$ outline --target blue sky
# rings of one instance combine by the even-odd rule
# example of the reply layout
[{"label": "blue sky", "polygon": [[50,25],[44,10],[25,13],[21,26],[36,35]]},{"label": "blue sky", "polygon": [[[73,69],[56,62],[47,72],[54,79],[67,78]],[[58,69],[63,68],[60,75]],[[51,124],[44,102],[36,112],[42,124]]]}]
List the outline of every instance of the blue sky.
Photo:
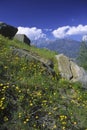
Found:
[{"label": "blue sky", "polygon": [[12,25],[18,27],[19,30],[18,33],[24,33],[29,37],[32,39],[45,38],[64,38],[68,37],[72,38],[77,39],[77,40],[82,38],[82,36],[87,34],[87,0],[1,0],[0,3],[0,21],[2,21]]}]

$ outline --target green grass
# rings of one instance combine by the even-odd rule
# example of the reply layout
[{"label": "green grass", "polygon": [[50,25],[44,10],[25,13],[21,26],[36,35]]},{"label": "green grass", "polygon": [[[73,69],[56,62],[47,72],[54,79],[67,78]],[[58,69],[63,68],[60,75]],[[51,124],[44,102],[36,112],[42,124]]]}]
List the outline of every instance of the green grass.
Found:
[{"label": "green grass", "polygon": [[[53,52],[43,49],[39,49],[35,47],[26,45],[18,41],[14,40],[12,41],[8,39],[1,36],[0,37],[0,130],[6,130],[4,129],[11,130],[23,130],[87,130],[87,91],[83,89],[79,83],[71,83],[61,78],[57,70],[57,62],[55,58],[55,52]],[[12,46],[23,49],[28,50],[26,51],[30,53],[44,59],[51,59],[56,65],[55,69],[58,77],[57,78],[50,74],[49,73],[46,67],[43,66],[41,62],[32,59],[29,63],[25,58],[21,58],[16,55],[13,55],[12,52],[11,48]]]}]

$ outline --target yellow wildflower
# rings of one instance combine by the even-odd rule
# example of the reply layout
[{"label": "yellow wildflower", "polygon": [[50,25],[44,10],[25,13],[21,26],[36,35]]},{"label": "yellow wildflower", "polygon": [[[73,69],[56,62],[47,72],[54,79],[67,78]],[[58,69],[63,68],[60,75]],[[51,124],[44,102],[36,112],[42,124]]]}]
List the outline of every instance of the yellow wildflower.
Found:
[{"label": "yellow wildflower", "polygon": [[76,122],[72,123],[75,125],[78,123]]},{"label": "yellow wildflower", "polygon": [[4,119],[4,121],[8,121],[8,117],[5,116]]},{"label": "yellow wildflower", "polygon": [[34,117],[37,119],[38,119],[38,116]]},{"label": "yellow wildflower", "polygon": [[26,121],[27,123],[29,120],[29,118],[27,118]]},{"label": "yellow wildflower", "polygon": [[24,125],[25,124],[28,122],[24,121]]}]

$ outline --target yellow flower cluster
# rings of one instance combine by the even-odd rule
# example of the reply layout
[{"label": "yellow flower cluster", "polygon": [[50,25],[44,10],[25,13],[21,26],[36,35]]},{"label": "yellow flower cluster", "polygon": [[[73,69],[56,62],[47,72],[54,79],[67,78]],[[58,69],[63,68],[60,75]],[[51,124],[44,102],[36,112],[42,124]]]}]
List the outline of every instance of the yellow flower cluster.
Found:
[{"label": "yellow flower cluster", "polygon": [[20,119],[22,115],[22,113],[19,113],[18,116]]},{"label": "yellow flower cluster", "polygon": [[29,118],[26,118],[23,123],[26,124],[29,120]]},{"label": "yellow flower cluster", "polygon": [[65,115],[60,115],[60,120],[62,121],[68,118],[67,117],[66,115]]},{"label": "yellow flower cluster", "polygon": [[65,130],[66,128],[67,120],[67,116],[65,115],[60,115],[60,121],[62,126],[62,130]]},{"label": "yellow flower cluster", "polygon": [[0,83],[0,91],[2,94],[2,96],[0,100],[0,109],[4,110],[2,109],[4,109],[5,101],[5,95],[4,94],[7,88],[9,88],[8,83],[5,85],[2,83]]}]

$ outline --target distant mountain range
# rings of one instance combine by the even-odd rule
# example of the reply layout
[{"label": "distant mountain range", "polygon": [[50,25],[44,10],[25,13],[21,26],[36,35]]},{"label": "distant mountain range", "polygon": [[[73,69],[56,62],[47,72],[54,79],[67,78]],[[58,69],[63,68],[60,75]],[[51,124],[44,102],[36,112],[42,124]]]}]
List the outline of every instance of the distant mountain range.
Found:
[{"label": "distant mountain range", "polygon": [[70,39],[64,39],[50,40],[40,40],[42,39],[35,41],[32,42],[38,47],[41,48],[45,48],[55,51],[59,53],[62,53],[71,58],[76,58],[78,55],[79,50],[81,43],[81,42]]}]

